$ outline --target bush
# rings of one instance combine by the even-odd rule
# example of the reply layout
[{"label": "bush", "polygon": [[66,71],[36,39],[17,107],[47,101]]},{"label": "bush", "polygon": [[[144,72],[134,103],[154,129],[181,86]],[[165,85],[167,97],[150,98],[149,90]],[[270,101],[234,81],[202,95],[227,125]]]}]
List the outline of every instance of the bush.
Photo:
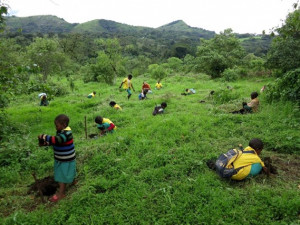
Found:
[{"label": "bush", "polygon": [[149,64],[148,70],[152,77],[157,80],[162,80],[167,74],[166,70],[163,67],[163,66],[156,64],[151,64],[150,66]]},{"label": "bush", "polygon": [[277,78],[277,79],[274,84],[268,86],[266,90],[266,99],[270,102],[281,100],[288,101],[292,101],[297,102],[300,106],[300,68],[298,68],[298,69],[290,71],[284,74],[282,78]]},{"label": "bush", "polygon": [[234,81],[238,79],[239,78],[239,74],[237,70],[235,69],[228,69],[230,68],[226,69],[225,70],[222,75],[222,79],[229,82],[230,81]]},{"label": "bush", "polygon": [[214,101],[219,104],[223,104],[228,102],[239,98],[240,96],[239,94],[235,92],[231,89],[224,89],[220,90],[217,90],[214,94]]},{"label": "bush", "polygon": [[[66,87],[60,83],[51,82],[43,83],[42,83],[37,80],[34,80],[28,83],[27,92],[29,94],[35,92],[43,92],[47,93],[48,96],[63,96],[67,94],[68,92]],[[49,98],[48,98],[49,100],[51,99]]]}]

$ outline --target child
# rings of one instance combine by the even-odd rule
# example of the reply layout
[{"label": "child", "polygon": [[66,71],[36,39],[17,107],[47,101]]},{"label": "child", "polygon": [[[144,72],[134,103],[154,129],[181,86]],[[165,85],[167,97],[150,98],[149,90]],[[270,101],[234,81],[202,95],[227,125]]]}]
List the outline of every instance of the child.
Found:
[{"label": "child", "polygon": [[125,89],[127,91],[128,95],[128,101],[131,96],[132,94],[131,89],[132,87],[133,91],[135,91],[131,82],[132,76],[133,75],[129,74],[128,77],[123,80],[119,87],[120,89],[123,85],[123,89]]},{"label": "child", "polygon": [[141,100],[143,100],[148,97],[146,96],[148,92],[148,90],[145,90],[141,92],[138,97],[140,101]]},{"label": "child", "polygon": [[40,102],[40,106],[48,106],[49,104],[49,102],[48,102],[46,93],[43,93],[39,94],[39,96],[41,101]]},{"label": "child", "polygon": [[167,103],[166,102],[162,102],[160,106],[156,106],[154,109],[153,113],[152,113],[155,117],[155,115],[164,113],[164,109],[167,107]]},{"label": "child", "polygon": [[105,135],[107,132],[112,133],[113,133],[116,128],[116,127],[113,122],[106,118],[102,118],[101,116],[97,116],[95,119],[95,123],[97,124],[97,127],[100,131],[101,129],[100,136]]},{"label": "child", "polygon": [[194,94],[197,92],[192,88],[190,89],[186,89],[184,94],[183,92],[181,95],[186,95],[184,96]]},{"label": "child", "polygon": [[161,83],[159,82],[161,81],[157,81],[157,83],[155,85],[155,89],[159,90],[163,87]]},{"label": "child", "polygon": [[109,103],[110,106],[117,110],[122,110],[122,109],[116,102],[112,101]]},{"label": "child", "polygon": [[251,95],[251,101],[246,105],[249,107],[250,107],[252,112],[257,112],[258,110],[259,102],[258,97],[258,93],[256,92],[252,92]]},{"label": "child", "polygon": [[259,156],[261,154],[263,147],[263,142],[259,139],[253,139],[249,141],[249,146],[244,149],[243,152],[233,163],[234,168],[238,169],[238,170],[237,174],[233,175],[230,179],[237,180],[242,180],[249,177],[252,177],[260,173],[263,168],[264,172],[268,173],[268,169],[267,169],[262,161]]},{"label": "child", "polygon": [[95,97],[96,92],[94,91],[88,95],[87,98],[91,98]]},{"label": "child", "polygon": [[55,136],[45,135],[47,134],[42,134],[38,136],[40,146],[45,146],[52,145],[54,152],[54,177],[55,181],[59,183],[59,189],[58,193],[49,198],[49,201],[56,202],[60,200],[65,197],[66,184],[70,183],[74,183],[74,179],[76,175],[76,163],[75,148],[73,142],[73,137],[71,129],[68,125],[69,123],[69,117],[63,114],[61,114],[56,117],[54,121],[57,131]]},{"label": "child", "polygon": [[230,113],[237,114],[242,114],[256,112],[258,111],[259,102],[258,97],[258,93],[256,92],[252,92],[251,95],[251,101],[248,103],[244,102],[242,103],[243,107],[243,108],[237,111],[234,111]]},{"label": "child", "polygon": [[152,93],[150,85],[144,81],[142,87],[142,92],[145,91],[150,92],[148,93]]}]

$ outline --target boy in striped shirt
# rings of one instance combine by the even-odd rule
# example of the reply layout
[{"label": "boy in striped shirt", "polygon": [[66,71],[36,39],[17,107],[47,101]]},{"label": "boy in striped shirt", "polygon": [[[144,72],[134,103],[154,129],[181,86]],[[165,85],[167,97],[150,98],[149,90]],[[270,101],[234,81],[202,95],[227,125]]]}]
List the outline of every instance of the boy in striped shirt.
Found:
[{"label": "boy in striped shirt", "polygon": [[59,183],[59,191],[49,199],[49,201],[56,202],[65,197],[66,184],[70,183],[74,183],[74,179],[76,175],[76,161],[75,148],[73,142],[73,137],[71,129],[68,125],[69,123],[69,117],[63,114],[61,114],[56,117],[54,121],[57,131],[55,136],[45,135],[47,134],[42,134],[38,136],[40,146],[45,146],[52,145],[54,152],[54,177],[55,181]]}]

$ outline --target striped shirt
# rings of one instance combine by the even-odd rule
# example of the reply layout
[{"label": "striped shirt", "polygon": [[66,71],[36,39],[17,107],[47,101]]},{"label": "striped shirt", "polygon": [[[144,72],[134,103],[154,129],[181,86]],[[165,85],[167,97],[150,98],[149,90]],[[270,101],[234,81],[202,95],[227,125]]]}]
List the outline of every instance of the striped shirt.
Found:
[{"label": "striped shirt", "polygon": [[61,131],[57,131],[56,135],[54,136],[46,135],[45,137],[45,141],[51,145],[53,146],[54,154],[54,158],[58,161],[63,161],[61,162],[67,161],[71,161],[75,160],[76,157],[75,152],[75,148],[73,142],[73,137],[72,132],[70,127],[66,127],[65,129]]}]

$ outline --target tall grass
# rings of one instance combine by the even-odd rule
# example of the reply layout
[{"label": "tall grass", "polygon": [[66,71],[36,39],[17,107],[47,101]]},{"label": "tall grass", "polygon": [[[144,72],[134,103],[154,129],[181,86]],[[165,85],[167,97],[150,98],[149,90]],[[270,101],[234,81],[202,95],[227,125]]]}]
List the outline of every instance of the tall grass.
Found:
[{"label": "tall grass", "polygon": [[[192,75],[187,77],[177,76],[168,77],[162,81],[164,88],[149,95],[147,100],[139,101],[137,96],[144,80],[148,81],[154,87],[155,81],[146,77],[133,78],[133,83],[136,91],[128,102],[126,91],[119,91],[117,85],[113,87],[99,83],[85,83],[74,81],[76,91],[66,96],[53,99],[48,107],[38,107],[37,92],[29,96],[19,96],[7,110],[11,121],[24,133],[20,135],[8,134],[9,142],[1,151],[0,192],[2,217],[0,221],[5,224],[198,224],[290,224],[299,222],[300,199],[297,180],[287,179],[281,174],[268,178],[264,175],[241,182],[235,182],[222,180],[206,166],[206,160],[217,157],[221,153],[242,143],[245,147],[251,138],[260,137],[265,143],[264,156],[281,156],[284,152],[286,158],[292,158],[299,154],[299,110],[289,103],[267,104],[261,95],[261,111],[255,114],[233,115],[228,112],[241,108],[241,101],[249,100],[251,91],[258,91],[270,79],[250,80],[240,80],[233,83],[224,83],[208,79],[205,75]],[[54,206],[50,203],[35,205],[36,199],[26,194],[27,186],[34,181],[30,174],[34,171],[41,178],[52,174],[53,157],[52,149],[37,148],[37,135],[41,133],[55,134],[54,117],[62,112],[70,116],[70,126],[73,131],[77,154],[78,185],[69,189],[67,198]],[[86,115],[88,134],[98,132],[93,119],[98,115],[108,118],[114,122],[117,127],[116,132],[97,139],[85,139],[84,120]],[[163,115],[152,116],[153,107],[163,101],[167,102],[168,106]],[[112,99],[123,107],[123,111],[115,111],[107,105]],[[188,96],[179,95],[187,88],[196,88],[196,94]],[[222,95],[222,101],[209,97],[211,89]],[[85,98],[91,91],[97,91],[96,97],[92,99]]]}]

